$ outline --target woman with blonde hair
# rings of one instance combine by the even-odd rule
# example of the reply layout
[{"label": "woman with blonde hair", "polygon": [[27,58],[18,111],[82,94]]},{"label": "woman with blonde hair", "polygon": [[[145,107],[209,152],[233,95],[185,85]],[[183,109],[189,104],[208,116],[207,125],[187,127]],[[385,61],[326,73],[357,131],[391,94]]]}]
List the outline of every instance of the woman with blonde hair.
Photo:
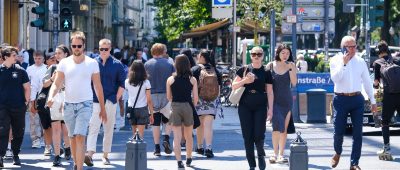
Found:
[{"label": "woman with blonde hair", "polygon": [[269,120],[274,117],[272,113],[273,109],[272,103],[274,99],[272,88],[272,81],[271,72],[265,69],[263,65],[264,52],[262,48],[257,46],[251,49],[251,64],[248,65],[241,68],[236,72],[236,76],[233,83],[233,90],[237,89],[241,87],[246,87],[239,102],[238,112],[245,146],[246,152],[246,156],[250,169],[255,169],[256,165],[254,149],[256,145],[258,159],[259,169],[263,170],[266,168],[264,144],[266,125],[266,120]]}]

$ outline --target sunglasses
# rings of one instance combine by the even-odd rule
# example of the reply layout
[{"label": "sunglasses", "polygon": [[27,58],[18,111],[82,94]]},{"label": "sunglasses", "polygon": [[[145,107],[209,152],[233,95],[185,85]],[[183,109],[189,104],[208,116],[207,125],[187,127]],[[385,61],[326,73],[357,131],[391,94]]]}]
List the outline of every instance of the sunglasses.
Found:
[{"label": "sunglasses", "polygon": [[82,45],[71,45],[73,49],[74,48],[82,48],[84,46]]},{"label": "sunglasses", "polygon": [[251,53],[251,56],[256,57],[262,57],[263,53]]},{"label": "sunglasses", "polygon": [[351,46],[344,46],[347,48],[356,48],[357,46],[358,45],[355,45]]},{"label": "sunglasses", "polygon": [[103,51],[108,51],[110,49],[108,48],[101,48],[98,50]]}]

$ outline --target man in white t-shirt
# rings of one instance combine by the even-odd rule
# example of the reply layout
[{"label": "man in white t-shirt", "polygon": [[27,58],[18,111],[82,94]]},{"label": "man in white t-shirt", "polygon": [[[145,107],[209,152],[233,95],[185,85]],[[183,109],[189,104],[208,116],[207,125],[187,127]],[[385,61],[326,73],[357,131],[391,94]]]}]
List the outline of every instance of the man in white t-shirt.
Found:
[{"label": "man in white t-shirt", "polygon": [[81,170],[83,169],[83,165],[85,153],[85,138],[87,134],[90,120],[93,110],[93,94],[91,86],[91,82],[93,82],[94,90],[99,100],[100,110],[99,115],[103,122],[107,122],[107,117],[105,109],[103,90],[100,79],[100,73],[98,63],[93,59],[84,55],[85,42],[86,38],[83,32],[77,31],[72,34],[70,39],[73,55],[62,60],[57,67],[56,77],[49,93],[47,105],[51,107],[54,101],[54,97],[63,84],[65,88],[64,119],[66,125],[68,130],[68,136],[70,137],[71,149],[74,161],[74,169]]},{"label": "man in white t-shirt", "polygon": [[38,113],[37,115],[38,112],[34,107],[36,97],[42,88],[42,80],[45,75],[47,68],[45,64],[44,63],[44,55],[40,51],[36,51],[34,54],[34,58],[35,64],[30,66],[26,70],[31,83],[31,89],[30,102],[31,100],[30,109],[30,115],[29,113],[30,121],[30,133],[32,141],[32,148],[41,148],[42,128],[43,126],[44,131],[45,143],[46,145],[51,147],[51,131],[50,126],[39,125],[41,124],[40,119]]}]

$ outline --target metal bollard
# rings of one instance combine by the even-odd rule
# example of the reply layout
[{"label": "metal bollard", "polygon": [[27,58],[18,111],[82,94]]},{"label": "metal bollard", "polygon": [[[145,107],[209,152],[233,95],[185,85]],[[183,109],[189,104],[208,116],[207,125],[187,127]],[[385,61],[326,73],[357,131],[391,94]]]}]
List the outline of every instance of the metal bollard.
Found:
[{"label": "metal bollard", "polygon": [[290,147],[289,167],[290,170],[307,170],[308,168],[308,151],[307,142],[302,139],[300,135],[301,135],[301,132],[297,132],[297,138],[291,142]]},{"label": "metal bollard", "polygon": [[132,139],[132,140],[127,142],[126,146],[127,146],[125,162],[125,169],[128,170],[142,170],[147,169],[147,162],[146,143],[140,137],[138,131],[136,131],[135,135]]}]

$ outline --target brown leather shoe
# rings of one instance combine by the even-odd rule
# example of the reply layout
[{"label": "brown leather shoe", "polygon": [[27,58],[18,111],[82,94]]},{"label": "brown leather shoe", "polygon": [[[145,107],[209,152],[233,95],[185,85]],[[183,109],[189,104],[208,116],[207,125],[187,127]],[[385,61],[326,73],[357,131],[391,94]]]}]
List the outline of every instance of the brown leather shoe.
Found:
[{"label": "brown leather shoe", "polygon": [[350,169],[351,170],[361,170],[361,168],[357,165],[353,165],[355,166],[351,166]]},{"label": "brown leather shoe", "polygon": [[331,160],[331,167],[334,168],[338,165],[340,159],[340,155],[337,154],[333,155],[333,156]]}]

